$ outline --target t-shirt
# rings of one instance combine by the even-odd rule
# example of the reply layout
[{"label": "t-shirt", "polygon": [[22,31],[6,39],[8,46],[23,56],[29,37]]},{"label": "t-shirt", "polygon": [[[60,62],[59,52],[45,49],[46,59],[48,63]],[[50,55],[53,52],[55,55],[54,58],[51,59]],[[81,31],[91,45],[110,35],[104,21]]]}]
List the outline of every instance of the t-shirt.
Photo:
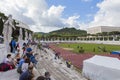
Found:
[{"label": "t-shirt", "polygon": [[11,43],[12,47],[15,47],[16,45],[15,39],[14,41],[13,39]]},{"label": "t-shirt", "polygon": [[22,58],[19,62],[18,67],[21,68],[23,63],[24,63],[25,60],[23,59]]},{"label": "t-shirt", "polygon": [[23,63],[22,66],[22,72],[24,72],[28,70],[28,63]]},{"label": "t-shirt", "polygon": [[27,52],[31,52],[33,50],[31,48],[27,48]]},{"label": "t-shirt", "polygon": [[11,62],[11,59],[5,58],[3,61],[3,63],[7,63]]}]

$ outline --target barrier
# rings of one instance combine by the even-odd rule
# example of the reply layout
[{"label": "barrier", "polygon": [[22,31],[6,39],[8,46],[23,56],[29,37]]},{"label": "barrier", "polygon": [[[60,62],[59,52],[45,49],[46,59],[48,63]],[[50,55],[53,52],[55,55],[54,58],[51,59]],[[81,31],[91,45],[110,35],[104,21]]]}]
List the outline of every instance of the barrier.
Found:
[{"label": "barrier", "polygon": [[4,44],[0,44],[0,64],[6,56],[7,55],[7,51]]}]

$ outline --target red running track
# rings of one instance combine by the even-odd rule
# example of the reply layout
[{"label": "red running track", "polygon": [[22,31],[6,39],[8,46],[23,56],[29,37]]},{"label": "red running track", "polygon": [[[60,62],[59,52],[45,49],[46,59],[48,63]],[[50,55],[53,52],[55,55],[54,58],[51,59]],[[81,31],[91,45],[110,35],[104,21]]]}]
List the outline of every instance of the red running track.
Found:
[{"label": "red running track", "polygon": [[[56,46],[55,44],[50,44],[49,46],[52,50],[56,52],[60,52],[60,56],[61,56],[66,60],[72,61],[71,62],[72,64],[78,68],[82,69],[83,65],[83,61],[86,59],[90,58],[94,56],[93,54],[76,54],[67,50],[61,48]],[[120,59],[120,57],[118,55],[106,54],[101,56],[104,56],[115,57]]]}]

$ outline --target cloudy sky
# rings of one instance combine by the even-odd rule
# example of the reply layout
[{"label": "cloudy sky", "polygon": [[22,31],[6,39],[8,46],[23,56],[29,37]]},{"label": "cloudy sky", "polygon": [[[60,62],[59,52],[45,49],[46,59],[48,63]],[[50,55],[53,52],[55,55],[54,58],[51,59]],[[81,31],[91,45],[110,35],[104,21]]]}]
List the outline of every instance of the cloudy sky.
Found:
[{"label": "cloudy sky", "polygon": [[27,24],[31,29],[32,30],[36,32],[49,32],[55,30],[60,29],[64,27],[74,27],[78,29],[87,29],[88,27],[101,26],[116,26],[120,27],[120,0],[0,0],[0,12],[2,12],[6,14],[7,15],[12,14],[14,19],[16,19],[23,22]]}]

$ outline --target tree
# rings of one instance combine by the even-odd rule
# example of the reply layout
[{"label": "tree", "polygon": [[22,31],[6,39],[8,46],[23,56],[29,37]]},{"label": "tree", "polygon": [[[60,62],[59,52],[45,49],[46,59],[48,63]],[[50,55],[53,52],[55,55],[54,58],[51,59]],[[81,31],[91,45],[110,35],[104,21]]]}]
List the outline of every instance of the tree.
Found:
[{"label": "tree", "polygon": [[5,14],[0,12],[0,17],[5,20],[7,20],[7,16],[5,16]]},{"label": "tree", "polygon": [[39,40],[44,37],[42,35],[38,33],[34,33],[33,36],[33,38],[35,38]]},{"label": "tree", "polygon": [[113,31],[108,33],[110,34],[108,35],[120,35],[120,32],[118,31]]},{"label": "tree", "polygon": [[104,36],[108,36],[108,32],[102,32],[101,35]]},{"label": "tree", "polygon": [[2,35],[3,27],[3,21],[1,17],[0,22],[0,35]]}]

